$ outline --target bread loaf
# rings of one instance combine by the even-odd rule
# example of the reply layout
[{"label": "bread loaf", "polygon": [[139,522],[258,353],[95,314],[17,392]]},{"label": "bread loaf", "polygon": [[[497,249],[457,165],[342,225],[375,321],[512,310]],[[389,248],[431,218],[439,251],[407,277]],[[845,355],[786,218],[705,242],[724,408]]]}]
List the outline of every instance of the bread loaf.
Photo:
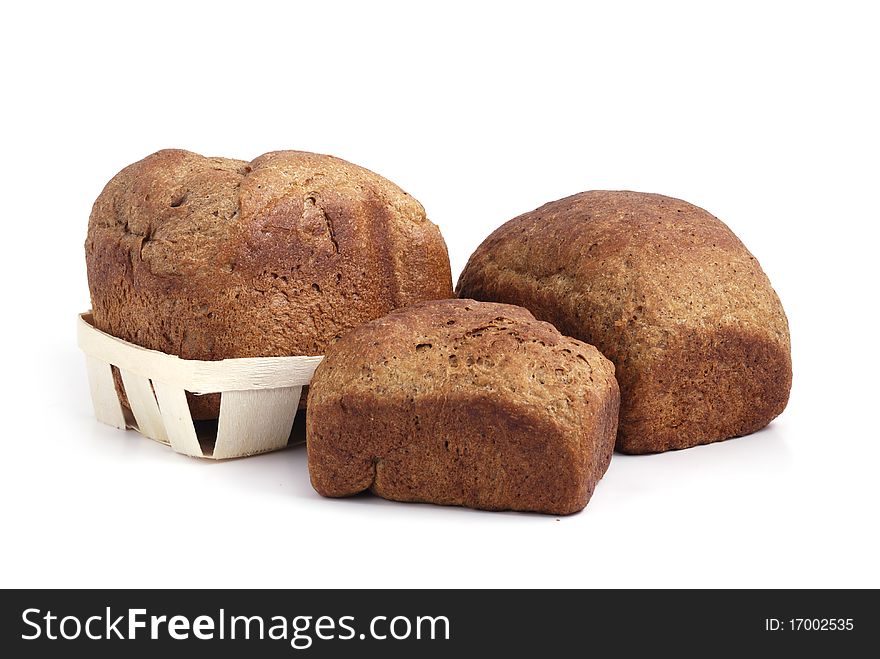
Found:
[{"label": "bread loaf", "polygon": [[[413,302],[453,295],[447,250],[438,228],[427,219],[422,205],[391,182],[367,170],[334,157],[294,151],[270,152],[251,162],[205,157],[182,150],[162,150],[124,169],[109,182],[92,207],[85,249],[94,320],[97,328],[138,345],[191,359],[214,360],[234,357],[320,355],[352,327]],[[219,396],[189,397],[195,418],[217,418]]]},{"label": "bread loaf", "polygon": [[615,363],[622,395],[617,449],[630,453],[648,453],[688,447],[751,433],[765,426],[785,409],[791,384],[791,361],[788,324],[781,303],[756,259],[724,223],[693,204],[660,195],[629,192],[593,191],[558,200],[507,222],[487,238],[470,259],[458,283],[459,296],[526,306],[540,319],[552,322],[561,332],[593,345]]},{"label": "bread loaf", "polygon": [[515,306],[460,300],[419,303],[354,329],[331,347],[315,373],[309,393],[307,427],[308,463],[312,484],[321,495],[339,497],[368,490],[388,499],[456,505],[492,510],[506,509],[561,514],[582,510],[610,462],[615,437],[619,396],[613,365],[589,345],[562,335],[549,324],[537,321],[527,310]]}]

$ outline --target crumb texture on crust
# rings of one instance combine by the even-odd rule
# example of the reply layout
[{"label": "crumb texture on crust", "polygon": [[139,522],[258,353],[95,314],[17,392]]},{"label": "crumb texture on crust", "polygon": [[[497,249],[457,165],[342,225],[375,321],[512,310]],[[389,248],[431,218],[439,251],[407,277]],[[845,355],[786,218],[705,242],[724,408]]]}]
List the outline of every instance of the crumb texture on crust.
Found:
[{"label": "crumb texture on crust", "polygon": [[[105,187],[92,208],[85,247],[88,278],[95,324],[99,329],[139,345],[189,359],[215,360],[234,357],[319,355],[351,328],[412,302],[453,296],[449,260],[443,237],[415,199],[381,176],[335,157],[296,151],[269,152],[251,162],[207,157],[181,150],[162,150],[122,170]],[[217,417],[217,396],[191,399],[197,418]]]},{"label": "crumb texture on crust", "polygon": [[623,452],[646,453],[689,447],[750,433],[765,426],[785,409],[791,384],[791,361],[788,323],[782,305],[757,260],[723,222],[693,204],[660,195],[621,191],[590,191],[555,201],[507,222],[488,237],[472,255],[459,280],[456,292],[462,297],[516,304],[530,309],[536,317],[553,323],[560,331],[595,346],[615,364],[622,397],[617,448]]},{"label": "crumb texture on crust", "polygon": [[369,490],[387,499],[466,506],[474,508],[568,514],[583,509],[608,465],[613,451],[619,400],[613,365],[593,347],[563,335],[521,307],[460,299],[416,304],[360,326],[341,339],[329,351],[313,377],[308,400],[307,437],[309,471],[313,487],[324,496],[346,496]]}]

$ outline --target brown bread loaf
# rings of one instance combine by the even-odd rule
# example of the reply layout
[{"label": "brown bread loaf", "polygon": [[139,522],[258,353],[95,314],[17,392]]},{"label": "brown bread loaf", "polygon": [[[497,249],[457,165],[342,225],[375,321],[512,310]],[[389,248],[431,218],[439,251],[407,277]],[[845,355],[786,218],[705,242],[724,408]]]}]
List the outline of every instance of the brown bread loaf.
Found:
[{"label": "brown bread loaf", "polygon": [[307,438],[309,471],[314,488],[323,496],[348,496],[368,489],[387,499],[455,505],[494,510],[509,509],[567,515],[583,508],[609,464],[615,438],[619,398],[613,365],[593,347],[564,336],[547,323],[537,321],[527,310],[514,306],[462,300],[448,300],[416,304],[356,328],[331,347],[312,380],[308,401]]},{"label": "brown bread loaf", "polygon": [[[99,329],[139,345],[190,359],[215,360],[233,357],[319,355],[350,328],[412,302],[452,296],[450,268],[446,247],[438,228],[427,219],[422,205],[391,182],[370,171],[334,157],[294,151],[270,152],[251,162],[205,157],[182,150],[162,150],[124,169],[111,180],[95,202],[90,218],[85,250],[95,324]],[[219,396],[189,397],[195,418],[217,418]]]},{"label": "brown bread loaf", "polygon": [[459,296],[522,305],[563,332],[595,346],[615,363],[622,396],[617,449],[630,453],[648,453],[688,447],[751,433],[765,426],[785,409],[791,384],[791,361],[788,325],[781,303],[756,259],[724,223],[696,206],[663,195],[595,190],[559,200],[507,222],[487,238],[470,259],[458,283]]}]

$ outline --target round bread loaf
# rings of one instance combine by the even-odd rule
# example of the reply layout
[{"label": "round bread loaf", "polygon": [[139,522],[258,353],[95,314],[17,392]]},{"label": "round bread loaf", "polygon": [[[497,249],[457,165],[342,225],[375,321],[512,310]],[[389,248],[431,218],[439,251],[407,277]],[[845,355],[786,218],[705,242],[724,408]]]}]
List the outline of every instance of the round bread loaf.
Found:
[{"label": "round bread loaf", "polygon": [[630,453],[647,453],[690,447],[750,433],[765,426],[785,409],[791,384],[791,361],[788,324],[781,303],[756,259],[722,221],[693,205],[663,195],[594,190],[558,200],[507,222],[484,241],[470,259],[458,283],[459,296],[522,305],[564,333],[592,344],[615,363],[622,396],[617,449]]},{"label": "round bread loaf", "polygon": [[[354,326],[416,301],[453,296],[448,253],[438,227],[426,219],[422,205],[394,184],[372,172],[335,157],[295,151],[270,152],[251,162],[205,157],[182,150],[162,150],[122,170],[106,186],[91,211],[85,250],[94,321],[99,329],[136,344],[189,359],[213,360],[258,356],[319,355]],[[219,395],[189,397],[195,419],[217,418]]]},{"label": "round bread loaf", "polygon": [[316,371],[309,392],[307,426],[308,465],[313,486],[321,495],[339,497],[369,490],[387,499],[455,505],[494,510],[509,509],[562,515],[583,509],[612,457],[620,398],[612,364],[591,346],[565,336],[521,307],[464,300],[446,300],[416,304],[358,327],[332,346]]}]

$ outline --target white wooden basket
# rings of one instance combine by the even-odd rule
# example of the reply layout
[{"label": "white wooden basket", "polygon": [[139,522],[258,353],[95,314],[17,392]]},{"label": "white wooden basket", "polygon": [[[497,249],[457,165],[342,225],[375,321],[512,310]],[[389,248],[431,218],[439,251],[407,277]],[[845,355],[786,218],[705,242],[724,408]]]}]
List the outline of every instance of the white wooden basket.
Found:
[{"label": "white wooden basket", "polygon": [[[150,438],[169,445],[176,451],[190,456],[217,459],[240,457],[284,448],[288,443],[303,387],[309,383],[322,356],[296,356],[228,359],[214,361],[188,360],[132,344],[101,331],[93,326],[91,312],[78,315],[78,344],[85,354],[92,400],[96,417],[101,422],[122,429],[129,427]],[[186,399],[186,392],[197,394],[220,393],[221,401],[215,441],[202,447]],[[119,369],[127,398],[134,418],[127,420],[115,388],[112,370],[114,366]]]}]

